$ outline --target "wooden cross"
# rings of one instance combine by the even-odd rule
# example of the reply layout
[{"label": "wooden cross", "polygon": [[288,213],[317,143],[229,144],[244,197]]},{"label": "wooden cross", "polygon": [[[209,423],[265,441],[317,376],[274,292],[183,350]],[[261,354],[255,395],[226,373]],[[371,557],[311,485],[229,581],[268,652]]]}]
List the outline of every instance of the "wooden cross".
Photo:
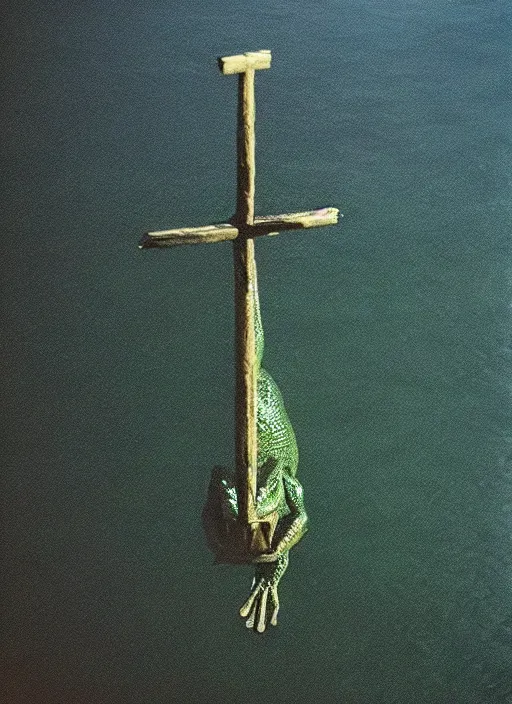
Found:
[{"label": "wooden cross", "polygon": [[235,475],[239,507],[239,521],[254,529],[258,522],[256,509],[257,473],[257,366],[254,327],[254,294],[255,280],[254,237],[275,234],[284,230],[299,230],[338,223],[338,208],[328,208],[296,213],[259,217],[254,217],[255,171],[255,107],[254,82],[256,69],[270,69],[271,51],[263,50],[217,59],[222,74],[238,74],[237,179],[237,203],[235,215],[229,222],[204,226],[149,232],[145,234],[139,248],[169,247],[177,245],[208,243],[233,240],[235,286],[235,456],[236,460]]}]

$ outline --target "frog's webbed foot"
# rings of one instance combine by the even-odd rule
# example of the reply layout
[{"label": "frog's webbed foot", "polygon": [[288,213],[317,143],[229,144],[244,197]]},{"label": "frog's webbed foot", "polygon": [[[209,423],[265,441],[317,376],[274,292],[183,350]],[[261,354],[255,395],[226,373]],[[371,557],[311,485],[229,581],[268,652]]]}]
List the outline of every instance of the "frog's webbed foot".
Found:
[{"label": "frog's webbed foot", "polygon": [[278,556],[274,562],[258,564],[253,581],[249,597],[240,610],[240,615],[246,619],[246,628],[254,628],[260,633],[264,632],[268,624],[277,625],[277,617],[279,609],[278,585],[288,565],[289,557],[288,552]]}]

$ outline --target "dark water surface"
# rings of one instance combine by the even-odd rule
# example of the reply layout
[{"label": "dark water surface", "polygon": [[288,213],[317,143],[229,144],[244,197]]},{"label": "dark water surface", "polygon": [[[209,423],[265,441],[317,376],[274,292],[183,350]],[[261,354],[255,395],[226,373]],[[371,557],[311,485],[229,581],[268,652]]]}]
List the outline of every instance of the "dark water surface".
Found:
[{"label": "dark water surface", "polygon": [[[2,704],[157,704],[171,702],[332,702],[346,704],[490,704],[512,701],[512,604],[511,211],[510,5],[499,0],[364,0],[173,2],[20,2],[4,4],[1,133],[4,139],[3,269],[4,463],[3,675]],[[233,214],[236,79],[219,75],[215,56],[265,48],[273,49],[273,68],[257,75],[257,212],[264,214],[335,205],[345,213],[343,226],[257,241],[268,367],[280,385],[299,440],[301,475],[312,526],[282,583],[280,625],[262,637],[247,631],[236,613],[250,585],[250,570],[215,565],[203,542],[199,517],[212,464],[232,462],[232,290],[230,245],[141,252],[136,245],[143,230],[221,221]]]}]

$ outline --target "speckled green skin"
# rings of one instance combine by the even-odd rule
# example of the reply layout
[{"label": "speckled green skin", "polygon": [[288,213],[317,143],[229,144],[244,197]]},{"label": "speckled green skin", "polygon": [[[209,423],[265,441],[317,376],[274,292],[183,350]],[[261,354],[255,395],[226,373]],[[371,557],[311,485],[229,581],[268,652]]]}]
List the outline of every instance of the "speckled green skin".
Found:
[{"label": "speckled green skin", "polygon": [[233,473],[222,467],[214,467],[203,516],[203,521],[209,545],[219,562],[249,562],[257,564],[251,595],[241,611],[242,616],[248,616],[247,625],[264,631],[268,619],[265,613],[268,596],[274,610],[270,622],[275,625],[278,607],[277,586],[288,565],[288,552],[302,537],[307,530],[307,517],[304,506],[302,487],[296,478],[298,462],[298,451],[295,435],[284,406],[281,394],[276,384],[268,372],[261,367],[264,344],[257,287],[254,289],[256,351],[258,360],[257,397],[257,514],[260,519],[277,511],[279,518],[273,537],[270,553],[242,560],[230,554],[230,527],[238,516],[237,495]]}]

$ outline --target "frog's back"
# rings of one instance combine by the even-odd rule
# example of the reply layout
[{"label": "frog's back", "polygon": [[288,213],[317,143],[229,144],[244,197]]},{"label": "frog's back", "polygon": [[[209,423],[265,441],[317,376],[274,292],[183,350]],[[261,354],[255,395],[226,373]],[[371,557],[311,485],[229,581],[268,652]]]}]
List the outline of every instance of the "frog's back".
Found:
[{"label": "frog's back", "polygon": [[258,399],[257,420],[258,442],[258,467],[260,467],[271,458],[280,464],[283,470],[288,472],[292,476],[296,475],[298,463],[298,450],[295,435],[286,411],[282,396],[275,382],[266,370],[260,368],[258,375],[258,386],[257,391]]}]

